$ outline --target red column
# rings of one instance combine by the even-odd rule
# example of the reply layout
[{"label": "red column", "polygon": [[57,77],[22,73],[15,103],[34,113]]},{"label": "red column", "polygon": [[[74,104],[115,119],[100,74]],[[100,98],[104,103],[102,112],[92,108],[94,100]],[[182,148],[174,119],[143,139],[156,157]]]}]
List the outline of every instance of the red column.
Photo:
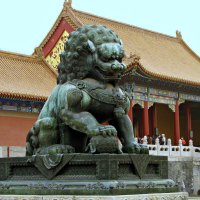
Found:
[{"label": "red column", "polygon": [[174,141],[175,145],[179,145],[178,144],[180,137],[180,126],[179,111],[179,105],[177,100],[175,106],[174,122]]},{"label": "red column", "polygon": [[186,139],[187,145],[189,143],[190,135],[189,136],[191,129],[192,131],[191,122],[191,112],[189,102],[186,102],[186,129],[185,136],[186,134]]},{"label": "red column", "polygon": [[133,103],[131,99],[130,102],[130,108],[128,114],[129,117],[133,125],[133,112],[132,111],[133,107]]},{"label": "red column", "polygon": [[153,127],[153,135],[155,132],[156,127],[157,129],[157,108],[155,103],[154,102],[153,109],[153,118],[152,116],[153,120],[153,123],[152,121]]},{"label": "red column", "polygon": [[144,105],[143,116],[143,125],[144,129],[143,132],[144,130],[144,134],[146,137],[149,133],[149,123],[148,108],[148,102],[146,101],[144,101]]}]

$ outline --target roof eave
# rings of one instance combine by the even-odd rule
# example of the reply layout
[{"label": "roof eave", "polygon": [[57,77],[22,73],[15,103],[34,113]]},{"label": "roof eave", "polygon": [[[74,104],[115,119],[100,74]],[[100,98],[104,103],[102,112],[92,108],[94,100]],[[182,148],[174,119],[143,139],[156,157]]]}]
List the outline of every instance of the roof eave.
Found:
[{"label": "roof eave", "polygon": [[199,87],[200,86],[200,82],[197,82],[188,80],[175,77],[168,76],[161,74],[149,71],[150,70],[146,70],[148,69],[143,65],[142,64],[138,59],[137,61],[133,61],[126,65],[128,66],[128,67],[124,75],[125,76],[129,74],[133,70],[141,70],[142,73],[146,75],[146,77],[155,78],[167,81],[174,82],[182,84],[187,84],[191,86],[195,86]]},{"label": "roof eave", "polygon": [[27,94],[12,93],[10,92],[1,92],[0,90],[0,97],[12,99],[18,99],[19,101],[19,99],[23,100],[21,99],[25,100],[38,101],[44,102],[46,101],[48,97],[44,96],[31,95]]}]

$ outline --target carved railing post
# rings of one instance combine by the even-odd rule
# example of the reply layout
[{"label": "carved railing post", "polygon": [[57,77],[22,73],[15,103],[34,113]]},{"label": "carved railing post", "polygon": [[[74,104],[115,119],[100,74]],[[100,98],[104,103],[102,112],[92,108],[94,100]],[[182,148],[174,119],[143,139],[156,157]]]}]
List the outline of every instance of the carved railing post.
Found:
[{"label": "carved railing post", "polygon": [[189,142],[189,146],[192,147],[193,147],[193,142],[190,138]]},{"label": "carved railing post", "polygon": [[171,139],[169,137],[167,140],[167,143],[169,151],[168,150],[169,154],[168,156],[172,155],[171,154],[172,149],[171,148]]},{"label": "carved railing post", "polygon": [[171,140],[172,139],[168,138],[167,143],[168,146],[171,146]]},{"label": "carved railing post", "polygon": [[147,145],[148,141],[147,143],[147,136],[144,136],[143,140],[143,144]]},{"label": "carved railing post", "polygon": [[182,141],[183,140],[179,139],[179,146],[182,146]]},{"label": "carved railing post", "polygon": [[158,145],[159,145],[159,138],[157,137],[155,141],[155,144]]}]

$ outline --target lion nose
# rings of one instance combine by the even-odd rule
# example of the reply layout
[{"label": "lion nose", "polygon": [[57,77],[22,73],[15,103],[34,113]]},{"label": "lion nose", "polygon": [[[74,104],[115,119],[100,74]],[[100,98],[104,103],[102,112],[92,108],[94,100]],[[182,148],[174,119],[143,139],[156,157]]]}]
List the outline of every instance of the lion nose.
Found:
[{"label": "lion nose", "polygon": [[121,63],[117,64],[112,64],[111,67],[112,71],[117,72],[121,72],[125,70],[126,69],[126,65],[125,65]]},{"label": "lion nose", "polygon": [[127,68],[127,66],[123,63],[120,64],[123,66],[123,70],[126,70]]}]

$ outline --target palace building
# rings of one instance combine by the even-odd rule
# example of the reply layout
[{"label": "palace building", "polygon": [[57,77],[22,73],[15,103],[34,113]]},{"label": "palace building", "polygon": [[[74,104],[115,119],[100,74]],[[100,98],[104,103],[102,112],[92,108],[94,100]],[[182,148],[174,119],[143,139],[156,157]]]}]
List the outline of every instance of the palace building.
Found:
[{"label": "palace building", "polygon": [[128,68],[120,83],[123,88],[129,93],[131,100],[131,108],[129,115],[132,121],[136,137],[152,136],[156,134],[165,134],[166,138],[171,138],[173,144],[177,144],[180,138],[184,137],[187,143],[191,138],[196,146],[200,145],[200,57],[191,50],[184,41],[180,32],[176,31],[176,37],[169,36],[112,20],[73,9],[70,0],[65,2],[62,10],[51,29],[38,47],[36,48],[31,56],[2,51],[0,51],[0,138],[0,146],[24,146],[26,136],[28,131],[36,120],[40,111],[49,95],[56,84],[57,74],[57,66],[59,62],[59,54],[64,50],[64,43],[67,39],[70,32],[85,24],[89,24],[104,25],[116,32],[124,44],[126,56],[123,61],[127,64]]}]

